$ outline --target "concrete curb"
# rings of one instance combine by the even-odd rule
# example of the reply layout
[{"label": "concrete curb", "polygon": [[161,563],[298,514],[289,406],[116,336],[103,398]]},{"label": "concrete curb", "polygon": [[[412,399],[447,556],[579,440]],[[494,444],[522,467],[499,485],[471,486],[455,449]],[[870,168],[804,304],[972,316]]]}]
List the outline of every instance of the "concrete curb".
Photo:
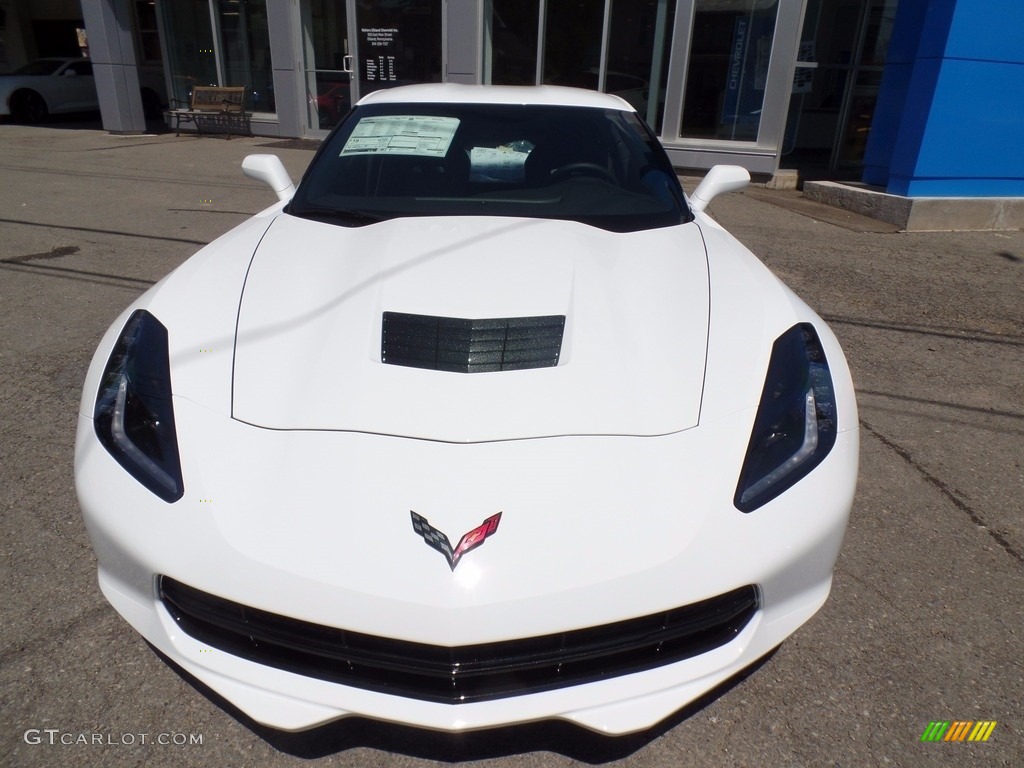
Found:
[{"label": "concrete curb", "polygon": [[1024,198],[911,198],[894,195],[863,186],[826,181],[809,181],[804,184],[804,196],[808,199],[891,223],[906,231],[954,231],[1015,230],[1024,229]]}]

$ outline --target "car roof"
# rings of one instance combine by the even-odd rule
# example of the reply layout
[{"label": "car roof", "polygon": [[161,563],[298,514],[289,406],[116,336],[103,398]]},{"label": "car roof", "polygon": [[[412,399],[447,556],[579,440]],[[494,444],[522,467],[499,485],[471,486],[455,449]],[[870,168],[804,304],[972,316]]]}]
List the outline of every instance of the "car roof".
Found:
[{"label": "car roof", "polygon": [[421,84],[402,86],[375,91],[362,98],[357,104],[418,103],[514,104],[592,107],[625,111],[635,111],[629,103],[617,96],[583,89],[559,86],[492,86],[445,83],[441,84]]}]

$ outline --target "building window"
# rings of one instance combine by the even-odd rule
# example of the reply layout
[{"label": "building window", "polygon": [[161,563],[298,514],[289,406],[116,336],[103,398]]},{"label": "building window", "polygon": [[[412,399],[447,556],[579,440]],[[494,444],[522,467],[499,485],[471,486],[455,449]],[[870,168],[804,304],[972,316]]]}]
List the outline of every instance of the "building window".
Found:
[{"label": "building window", "polygon": [[896,0],[810,0],[806,9],[797,68],[798,76],[793,89],[783,150],[789,167],[819,170],[845,168],[861,167],[872,120],[892,31],[897,5]]},{"label": "building window", "polygon": [[274,97],[266,0],[175,0],[160,4],[164,22],[168,62],[170,66],[173,98],[180,102],[188,102],[193,85],[247,86],[246,105],[253,112],[273,113],[277,110]]},{"label": "building window", "polygon": [[491,0],[485,30],[485,83],[507,85],[532,85],[536,82],[537,64],[537,44],[539,0]]},{"label": "building window", "polygon": [[175,0],[175,2],[161,2],[161,8],[164,20],[168,63],[171,71],[172,99],[188,104],[193,85],[217,85],[218,81],[208,0]]},{"label": "building window", "polygon": [[628,3],[622,2],[612,4],[604,90],[620,96],[630,103],[658,133],[661,129],[664,111],[671,41],[671,30],[674,24],[675,2],[668,0],[634,0]]},{"label": "building window", "polygon": [[150,65],[162,65],[162,58],[155,5],[155,0],[137,0],[135,6],[138,55],[140,63]]},{"label": "building window", "polygon": [[[538,69],[541,73],[540,82],[603,90],[623,97],[653,126],[661,126],[676,0],[636,0],[608,3],[598,0],[488,0],[485,6],[484,51],[484,82],[488,84],[532,85],[538,82]],[[542,31],[544,38],[543,52],[539,51],[538,38]],[[605,59],[603,81],[601,59]]]},{"label": "building window", "polygon": [[543,83],[572,86],[594,89],[598,88],[603,41],[604,3],[591,0],[584,2],[577,0],[546,0],[545,40],[543,56]]},{"label": "building window", "polygon": [[778,10],[778,0],[696,0],[680,136],[687,138],[703,138],[736,141],[757,141]]},{"label": "building window", "polygon": [[275,113],[275,106],[267,14],[266,0],[218,0],[218,21],[220,28],[220,48],[225,85],[247,85],[247,103],[253,112]]}]

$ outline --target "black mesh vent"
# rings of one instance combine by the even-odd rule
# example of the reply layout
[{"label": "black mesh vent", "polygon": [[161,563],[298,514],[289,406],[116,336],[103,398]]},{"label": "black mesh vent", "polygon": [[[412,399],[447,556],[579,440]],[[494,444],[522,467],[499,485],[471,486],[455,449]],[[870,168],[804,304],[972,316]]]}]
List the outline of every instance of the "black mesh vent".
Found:
[{"label": "black mesh vent", "polygon": [[323,680],[409,698],[454,704],[528,694],[629,674],[669,664],[712,650],[731,641],[758,611],[757,590],[751,585],[695,604],[639,618],[556,634],[480,645],[444,647],[378,637],[305,622],[248,607],[197,590],[164,576],[159,579],[162,603],[184,632],[215,648],[264,665]]},{"label": "black mesh vent", "polygon": [[557,366],[565,323],[565,315],[490,319],[467,319],[384,312],[382,328],[382,361],[386,364],[465,373],[492,372]]}]

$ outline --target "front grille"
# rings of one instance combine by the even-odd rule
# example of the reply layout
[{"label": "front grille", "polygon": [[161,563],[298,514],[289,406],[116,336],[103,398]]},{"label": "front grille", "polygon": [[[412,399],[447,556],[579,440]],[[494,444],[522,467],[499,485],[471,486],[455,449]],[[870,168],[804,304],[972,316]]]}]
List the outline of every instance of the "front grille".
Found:
[{"label": "front grille", "polygon": [[414,699],[453,704],[488,700],[572,686],[659,667],[712,650],[730,641],[744,628],[759,608],[757,590],[750,585],[702,602],[652,615],[601,626],[536,637],[469,646],[447,647],[383,638],[288,618],[210,595],[164,576],[159,579],[162,603],[183,631],[207,645],[260,664],[327,681]]},{"label": "front grille", "polygon": [[388,312],[383,312],[381,359],[385,364],[467,373],[517,370],[557,366],[565,324],[565,315],[487,319],[466,319]]}]

